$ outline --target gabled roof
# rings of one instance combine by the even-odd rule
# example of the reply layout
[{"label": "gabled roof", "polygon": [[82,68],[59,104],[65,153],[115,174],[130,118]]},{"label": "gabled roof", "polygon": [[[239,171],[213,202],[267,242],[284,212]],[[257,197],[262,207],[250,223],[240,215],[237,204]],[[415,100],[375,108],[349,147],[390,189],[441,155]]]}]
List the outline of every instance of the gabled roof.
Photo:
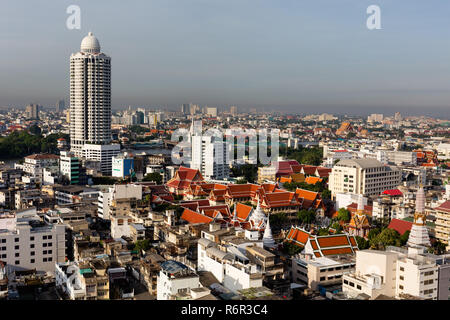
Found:
[{"label": "gabled roof", "polygon": [[287,192],[279,191],[281,192],[277,192],[269,193],[265,194],[262,199],[261,204],[262,207],[269,208],[289,206],[299,206],[300,204],[298,201],[296,194],[293,192]]},{"label": "gabled roof", "polygon": [[176,175],[165,184],[168,186],[177,189],[182,189],[182,190],[190,188],[192,184],[202,183],[204,180],[199,170],[183,167],[181,166],[175,174]]},{"label": "gabled roof", "polygon": [[436,208],[434,209],[437,210],[446,212],[450,212],[450,200],[448,201],[446,201]]},{"label": "gabled roof", "polygon": [[[372,216],[373,208],[373,206],[365,205],[364,206],[364,214],[370,216]],[[353,214],[357,212],[357,203],[353,203],[348,206],[347,207],[348,210]]]},{"label": "gabled roof", "polygon": [[291,242],[302,247],[304,247],[306,244],[310,236],[310,234],[306,231],[305,230],[295,226],[292,226],[287,236],[286,237],[286,241]]},{"label": "gabled roof", "polygon": [[303,248],[304,247],[307,253],[313,254],[316,258],[327,256],[346,254],[351,254],[358,250],[357,243],[355,237],[347,234],[335,234],[322,236],[312,235],[308,232],[298,227],[293,226],[286,237],[286,241],[293,243]]},{"label": "gabled roof", "polygon": [[202,223],[209,223],[213,221],[213,218],[207,216],[191,210],[189,209],[185,209],[182,214],[181,217],[181,219],[186,221],[191,224]]},{"label": "gabled roof", "polygon": [[251,212],[253,208],[252,206],[248,206],[244,204],[240,203],[237,203],[235,207],[237,219],[243,221],[247,221]]},{"label": "gabled roof", "polygon": [[330,174],[332,170],[331,168],[317,167],[316,171],[315,172],[316,175],[322,178],[324,177],[328,177]]},{"label": "gabled roof", "polygon": [[387,228],[395,230],[401,235],[403,235],[406,231],[410,231],[412,227],[413,223],[408,221],[397,219],[393,218]]},{"label": "gabled roof", "polygon": [[319,182],[322,182],[322,179],[318,177],[310,176],[308,176],[307,178],[306,176],[305,183],[309,184],[314,185]]},{"label": "gabled roof", "polygon": [[391,189],[389,190],[384,190],[382,194],[393,196],[401,196],[404,194],[398,189]]},{"label": "gabled roof", "polygon": [[250,198],[254,196],[256,192],[260,187],[259,185],[253,184],[230,184],[232,185],[228,185],[227,191],[225,197],[228,198]]}]

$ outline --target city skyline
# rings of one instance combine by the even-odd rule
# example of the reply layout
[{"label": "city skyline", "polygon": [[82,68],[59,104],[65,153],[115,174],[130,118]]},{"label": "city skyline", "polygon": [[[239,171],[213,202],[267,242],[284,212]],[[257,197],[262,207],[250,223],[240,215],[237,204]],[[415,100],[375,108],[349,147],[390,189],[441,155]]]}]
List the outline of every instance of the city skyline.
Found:
[{"label": "city skyline", "polygon": [[[253,107],[267,111],[276,110],[296,113],[325,112],[339,114],[393,113],[392,108],[406,115],[426,115],[447,118],[448,110],[450,74],[450,46],[441,40],[448,37],[445,9],[450,6],[441,0],[433,9],[415,1],[414,9],[405,0],[394,3],[378,1],[382,14],[382,30],[368,30],[365,25],[369,1],[349,1],[337,4],[322,0],[316,3],[287,1],[282,4],[265,1],[256,6],[252,3],[192,1],[182,4],[171,1],[138,2],[119,19],[115,18],[125,4],[114,2],[107,6],[80,1],[76,4],[81,7],[81,30],[70,30],[66,28],[68,0],[56,5],[45,0],[31,15],[24,2],[5,5],[0,41],[9,49],[0,53],[0,72],[9,75],[0,80],[0,106],[24,106],[32,102],[50,106],[63,97],[68,101],[69,83],[65,57],[77,51],[77,44],[82,36],[92,31],[106,44],[104,52],[114,57],[115,70],[112,75],[112,108],[117,109],[126,106],[159,106],[176,110],[180,104],[189,102],[220,107],[235,105],[241,108]],[[36,17],[42,19],[36,26],[30,27]],[[100,9],[105,9],[104,15],[98,15]]]}]

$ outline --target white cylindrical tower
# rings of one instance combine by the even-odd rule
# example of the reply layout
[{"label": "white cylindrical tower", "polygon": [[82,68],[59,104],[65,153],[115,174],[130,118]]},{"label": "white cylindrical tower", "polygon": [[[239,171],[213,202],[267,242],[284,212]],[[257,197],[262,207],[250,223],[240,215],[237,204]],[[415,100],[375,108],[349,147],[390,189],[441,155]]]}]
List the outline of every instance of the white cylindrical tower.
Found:
[{"label": "white cylindrical tower", "polygon": [[111,139],[111,58],[100,52],[101,48],[98,40],[90,31],[87,36],[82,39],[80,52],[71,55],[70,60],[70,126],[71,150],[78,156],[83,156],[82,149],[84,144],[106,145],[110,143]]}]

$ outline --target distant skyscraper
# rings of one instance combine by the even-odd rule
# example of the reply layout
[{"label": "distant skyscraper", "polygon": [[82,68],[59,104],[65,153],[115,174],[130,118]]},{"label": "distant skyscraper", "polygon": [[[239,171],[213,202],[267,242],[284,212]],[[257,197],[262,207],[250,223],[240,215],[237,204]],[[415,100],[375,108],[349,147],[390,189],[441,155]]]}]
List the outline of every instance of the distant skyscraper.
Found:
[{"label": "distant skyscraper", "polygon": [[120,145],[110,145],[111,139],[111,58],[100,51],[100,44],[96,37],[91,32],[81,41],[81,51],[70,56],[70,127],[71,149],[76,155],[88,159],[100,161],[102,173],[107,174],[111,173],[111,162],[112,156],[116,155],[120,150]]},{"label": "distant skyscraper", "polygon": [[237,107],[235,106],[231,106],[230,108],[230,112],[232,116],[236,116],[237,114]]},{"label": "distant skyscraper", "polygon": [[188,104],[182,104],[181,107],[181,112],[186,115],[188,115],[190,112],[190,105]]},{"label": "distant skyscraper", "polygon": [[58,100],[58,102],[56,104],[56,112],[62,112],[65,108],[65,103],[64,99],[60,99],[62,100]]},{"label": "distant skyscraper", "polygon": [[26,110],[26,117],[29,119],[39,119],[39,112],[41,107],[39,105],[35,104],[31,104],[27,106],[25,112]]}]

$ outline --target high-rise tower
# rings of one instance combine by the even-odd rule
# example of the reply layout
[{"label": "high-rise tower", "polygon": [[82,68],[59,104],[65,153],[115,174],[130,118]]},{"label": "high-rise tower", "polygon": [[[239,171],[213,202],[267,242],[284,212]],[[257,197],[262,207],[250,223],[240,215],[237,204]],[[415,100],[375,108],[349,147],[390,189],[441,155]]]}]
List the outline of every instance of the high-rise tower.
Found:
[{"label": "high-rise tower", "polygon": [[111,58],[102,52],[98,39],[90,31],[87,36],[82,39],[80,52],[71,55],[70,60],[70,127],[71,149],[77,156],[93,160],[97,160],[101,162],[101,171],[105,174],[110,174],[111,170],[111,158],[120,151],[120,145],[110,145],[111,139]]}]

